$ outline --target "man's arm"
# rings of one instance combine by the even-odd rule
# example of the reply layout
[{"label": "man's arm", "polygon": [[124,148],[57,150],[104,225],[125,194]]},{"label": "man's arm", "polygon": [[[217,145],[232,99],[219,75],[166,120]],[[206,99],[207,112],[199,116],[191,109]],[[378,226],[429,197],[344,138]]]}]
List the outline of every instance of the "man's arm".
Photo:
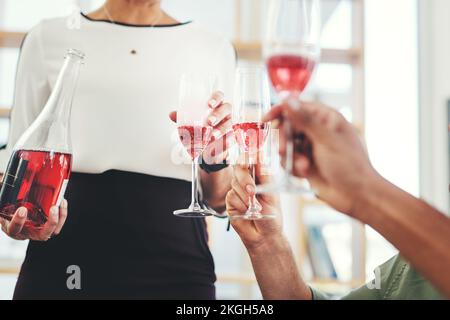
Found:
[{"label": "man's arm", "polygon": [[302,103],[302,107],[298,110],[283,106],[272,109],[266,120],[283,117],[291,122],[294,132],[306,134],[312,144],[313,153],[307,157],[303,154],[297,154],[295,165],[295,175],[308,178],[319,197],[337,210],[368,224],[378,231],[397,248],[408,261],[441,292],[450,298],[450,236],[450,219],[421,200],[417,199],[386,181],[375,171],[370,162],[366,151],[354,128],[336,111],[323,105],[314,103]]},{"label": "man's arm", "polygon": [[[246,166],[236,165],[234,169],[234,175],[231,183],[232,188],[228,193],[226,199],[227,211],[231,218],[231,223],[246,247],[250,257],[256,277],[264,299],[274,300],[279,299],[312,300],[311,291],[300,276],[290,245],[283,235],[280,211],[277,197],[269,195],[258,195],[258,201],[262,208],[263,213],[277,214],[277,219],[267,219],[253,221],[241,219],[233,219],[233,216],[245,213],[248,208],[248,199],[255,194],[255,183]],[[257,164],[256,173],[262,183],[268,183],[269,177],[260,175],[260,168]]]},{"label": "man's arm", "polygon": [[437,289],[450,298],[450,253],[450,219],[423,201],[417,199],[381,178],[379,177],[368,182],[364,193],[357,203],[353,212],[354,217],[366,223],[372,227],[398,248],[403,257],[407,259],[421,274],[434,284]]},{"label": "man's arm", "polygon": [[301,277],[294,259],[292,251],[287,241],[283,236],[275,238],[258,247],[248,251],[258,283],[264,299],[269,300],[275,300],[279,299],[288,300],[311,300],[312,296],[311,291]]}]

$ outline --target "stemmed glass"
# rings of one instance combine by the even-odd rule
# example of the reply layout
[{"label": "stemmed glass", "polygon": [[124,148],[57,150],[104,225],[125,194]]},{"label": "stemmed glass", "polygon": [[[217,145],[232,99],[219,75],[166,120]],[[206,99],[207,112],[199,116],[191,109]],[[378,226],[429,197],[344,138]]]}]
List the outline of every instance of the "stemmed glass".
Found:
[{"label": "stemmed glass", "polygon": [[207,124],[207,118],[210,110],[208,102],[214,90],[215,78],[211,76],[199,74],[185,74],[181,77],[179,92],[179,104],[177,112],[177,121],[179,137],[182,143],[192,160],[192,170],[191,205],[186,209],[181,209],[173,212],[174,216],[193,218],[202,218],[206,216],[210,216],[215,213],[210,210],[202,208],[198,198],[199,196],[198,184],[199,180],[199,162],[204,150],[209,143],[212,135],[213,128]]},{"label": "stemmed glass", "polygon": [[[274,88],[282,102],[287,104],[292,108],[301,108],[299,101],[300,96],[309,82],[320,58],[320,37],[321,23],[320,0],[272,0],[269,9],[269,16],[267,34],[264,46],[264,54],[270,78]],[[283,125],[286,137],[285,169],[279,181],[273,185],[259,187],[258,192],[262,193],[279,191],[295,193],[312,193],[305,179],[299,180],[293,176],[294,147],[292,129],[287,120]]]},{"label": "stemmed glass", "polygon": [[[263,117],[271,107],[270,92],[269,83],[266,74],[265,69],[261,67],[253,66],[251,67],[242,67],[237,70],[236,75],[235,98],[232,118],[234,134],[239,147],[240,155],[239,164],[243,163],[248,165],[255,181],[255,167],[259,160],[261,150],[269,133],[269,129],[270,124],[262,121]],[[262,219],[275,218],[275,215],[262,212],[262,209],[255,196],[249,197],[249,207],[246,213],[231,217],[237,219],[257,220]]]}]

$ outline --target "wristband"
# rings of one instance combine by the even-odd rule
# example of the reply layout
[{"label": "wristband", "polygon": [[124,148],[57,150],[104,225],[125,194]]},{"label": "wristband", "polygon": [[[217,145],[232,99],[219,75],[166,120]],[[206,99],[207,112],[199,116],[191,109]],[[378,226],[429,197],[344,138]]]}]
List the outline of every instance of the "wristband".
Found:
[{"label": "wristband", "polygon": [[202,158],[200,162],[200,168],[209,174],[210,173],[212,173],[220,171],[228,167],[230,165],[226,163],[226,160],[219,164],[207,164]]}]

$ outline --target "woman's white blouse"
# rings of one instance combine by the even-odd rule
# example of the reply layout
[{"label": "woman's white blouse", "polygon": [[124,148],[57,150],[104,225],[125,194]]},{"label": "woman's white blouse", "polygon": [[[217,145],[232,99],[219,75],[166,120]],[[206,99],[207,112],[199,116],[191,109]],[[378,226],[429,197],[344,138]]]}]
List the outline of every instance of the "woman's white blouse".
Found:
[{"label": "woman's white blouse", "polygon": [[79,26],[69,29],[70,21],[65,18],[45,20],[31,30],[24,41],[18,67],[14,105],[12,111],[10,133],[7,148],[0,152],[0,166],[5,169],[14,144],[20,136],[39,114],[46,102],[54,85],[67,48],[76,48],[86,53],[85,63],[82,67],[72,109],[71,125],[74,171],[86,173],[100,173],[112,169],[190,180],[190,163],[179,164],[181,151],[175,126],[168,117],[169,112],[177,109],[180,76],[186,72],[198,72],[212,74],[218,77],[218,89],[224,91],[227,99],[231,97],[235,66],[235,50],[226,39],[203,30],[193,22],[179,25],[160,27],[143,27],[119,25],[100,21],[92,21],[80,14]]}]

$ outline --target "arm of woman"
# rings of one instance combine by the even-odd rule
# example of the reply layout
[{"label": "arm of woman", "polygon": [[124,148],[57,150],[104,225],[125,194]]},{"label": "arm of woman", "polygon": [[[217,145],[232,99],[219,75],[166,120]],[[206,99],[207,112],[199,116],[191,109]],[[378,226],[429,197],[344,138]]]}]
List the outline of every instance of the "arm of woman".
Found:
[{"label": "arm of woman", "polygon": [[0,171],[5,170],[13,147],[22,134],[31,124],[36,118],[44,106],[51,92],[47,77],[44,55],[41,40],[41,25],[38,25],[27,34],[22,44],[16,75],[14,100],[11,113],[9,134],[6,149],[0,150]]}]

